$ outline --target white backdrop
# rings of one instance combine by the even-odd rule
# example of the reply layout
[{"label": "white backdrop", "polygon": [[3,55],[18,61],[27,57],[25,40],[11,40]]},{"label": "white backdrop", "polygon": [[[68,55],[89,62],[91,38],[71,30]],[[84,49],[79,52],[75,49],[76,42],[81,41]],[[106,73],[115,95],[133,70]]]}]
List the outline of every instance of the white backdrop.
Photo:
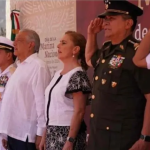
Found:
[{"label": "white backdrop", "polygon": [[20,10],[20,21],[21,29],[26,28],[32,29],[36,31],[40,36],[41,42],[41,46],[39,56],[45,61],[46,61],[50,69],[52,75],[53,77],[54,72],[59,69],[62,68],[62,64],[57,58],[57,45],[65,31],[69,30],[73,30],[76,31],[76,0],[7,0],[6,15],[6,35],[9,39],[10,37],[10,31],[11,27],[10,18],[10,10],[15,9],[16,6],[16,9]]}]

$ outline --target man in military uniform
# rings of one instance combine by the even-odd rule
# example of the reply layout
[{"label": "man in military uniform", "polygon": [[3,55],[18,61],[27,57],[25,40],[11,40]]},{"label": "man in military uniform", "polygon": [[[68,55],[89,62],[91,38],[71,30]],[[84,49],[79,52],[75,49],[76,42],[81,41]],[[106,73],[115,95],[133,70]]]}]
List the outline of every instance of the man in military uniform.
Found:
[{"label": "man in military uniform", "polygon": [[[132,61],[132,59],[139,45],[137,41],[133,38],[132,34],[136,25],[137,20],[137,16],[141,16],[143,12],[140,8],[127,1],[110,1],[106,0],[105,3],[106,8],[105,12],[96,19],[91,22],[88,28],[88,32],[86,50],[86,61],[88,65],[94,67],[94,74],[93,85],[91,110],[90,131],[90,135],[88,145],[88,150],[150,150],[150,81],[150,70],[145,69],[136,67]],[[105,37],[109,39],[110,41],[105,42],[100,50],[97,47],[96,37],[98,33],[102,30],[102,27],[105,31]]]},{"label": "man in military uniform", "polygon": [[[4,37],[0,36],[0,111],[1,109],[2,98],[4,93],[5,87],[7,83],[8,80],[15,70],[15,66],[16,67],[14,63],[16,57],[14,56],[13,51],[14,53],[14,49],[13,42],[12,41]],[[2,140],[0,136],[0,150],[4,150],[3,146],[2,145]],[[4,139],[3,142],[5,149],[7,146],[6,147],[6,142]],[[0,116],[0,120],[1,122],[1,118]],[[1,117],[1,112],[0,115]]]}]

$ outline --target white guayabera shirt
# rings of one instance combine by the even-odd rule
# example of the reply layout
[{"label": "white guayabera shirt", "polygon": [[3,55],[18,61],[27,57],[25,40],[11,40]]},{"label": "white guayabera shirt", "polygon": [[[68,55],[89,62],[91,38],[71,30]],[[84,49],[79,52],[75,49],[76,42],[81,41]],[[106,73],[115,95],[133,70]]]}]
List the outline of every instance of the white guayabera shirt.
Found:
[{"label": "white guayabera shirt", "polygon": [[35,139],[36,135],[42,136],[44,130],[46,125],[44,114],[44,108],[45,102],[44,93],[45,89],[49,83],[50,81],[50,77],[49,70],[45,62],[38,58],[37,53],[30,55],[24,62],[20,63],[17,64],[17,68],[9,80],[7,84],[3,98],[3,100],[1,110],[1,116],[0,129],[0,133],[6,134],[7,135],[11,137],[22,141],[26,141],[27,137],[29,142],[35,142]]}]

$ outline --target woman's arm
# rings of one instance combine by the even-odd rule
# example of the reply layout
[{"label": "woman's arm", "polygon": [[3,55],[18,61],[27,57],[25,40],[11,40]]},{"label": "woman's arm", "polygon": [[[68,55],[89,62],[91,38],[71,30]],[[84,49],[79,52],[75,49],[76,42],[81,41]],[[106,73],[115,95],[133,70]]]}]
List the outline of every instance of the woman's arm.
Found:
[{"label": "woman's arm", "polygon": [[[148,32],[140,44],[140,45],[134,57],[133,56],[133,61],[135,64],[136,65],[139,67],[147,68],[149,66],[147,65],[148,61],[147,63],[148,59],[147,61],[148,57],[146,60],[147,55],[150,53],[150,29]],[[149,61],[150,63],[150,60]]]},{"label": "woman's arm", "polygon": [[73,93],[73,97],[74,109],[74,113],[72,118],[71,123],[69,134],[68,136],[74,138],[76,138],[78,132],[80,128],[81,123],[83,120],[86,107],[86,103],[87,95],[85,95],[81,92],[76,92],[78,93]]},{"label": "woman's arm", "polygon": [[[74,109],[73,118],[72,116],[71,124],[69,132],[68,137],[70,137],[74,139],[75,139],[77,135],[81,125],[81,123],[83,120],[86,107],[86,103],[87,95],[86,95],[81,92],[75,92],[77,93],[73,93],[73,97]],[[65,149],[72,150],[73,148],[73,143],[72,143],[68,141],[66,141],[66,145],[65,143],[63,150],[67,150]]]}]

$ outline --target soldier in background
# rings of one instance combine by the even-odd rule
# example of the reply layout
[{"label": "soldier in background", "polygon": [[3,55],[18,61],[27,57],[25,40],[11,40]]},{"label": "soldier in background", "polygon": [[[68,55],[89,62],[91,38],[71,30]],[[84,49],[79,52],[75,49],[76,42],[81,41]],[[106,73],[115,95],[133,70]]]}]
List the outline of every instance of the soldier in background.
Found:
[{"label": "soldier in background", "polygon": [[[5,88],[6,85],[9,79],[15,70],[16,66],[14,63],[16,58],[13,53],[14,52],[14,48],[13,43],[12,41],[4,37],[0,36],[0,109],[1,107],[2,99]],[[7,146],[5,141],[3,141],[3,145],[2,147],[2,139],[0,136],[0,150],[4,150],[3,146],[5,147],[6,148]],[[1,118],[0,116],[0,121],[2,121]],[[1,117],[1,112],[0,115]]]}]

